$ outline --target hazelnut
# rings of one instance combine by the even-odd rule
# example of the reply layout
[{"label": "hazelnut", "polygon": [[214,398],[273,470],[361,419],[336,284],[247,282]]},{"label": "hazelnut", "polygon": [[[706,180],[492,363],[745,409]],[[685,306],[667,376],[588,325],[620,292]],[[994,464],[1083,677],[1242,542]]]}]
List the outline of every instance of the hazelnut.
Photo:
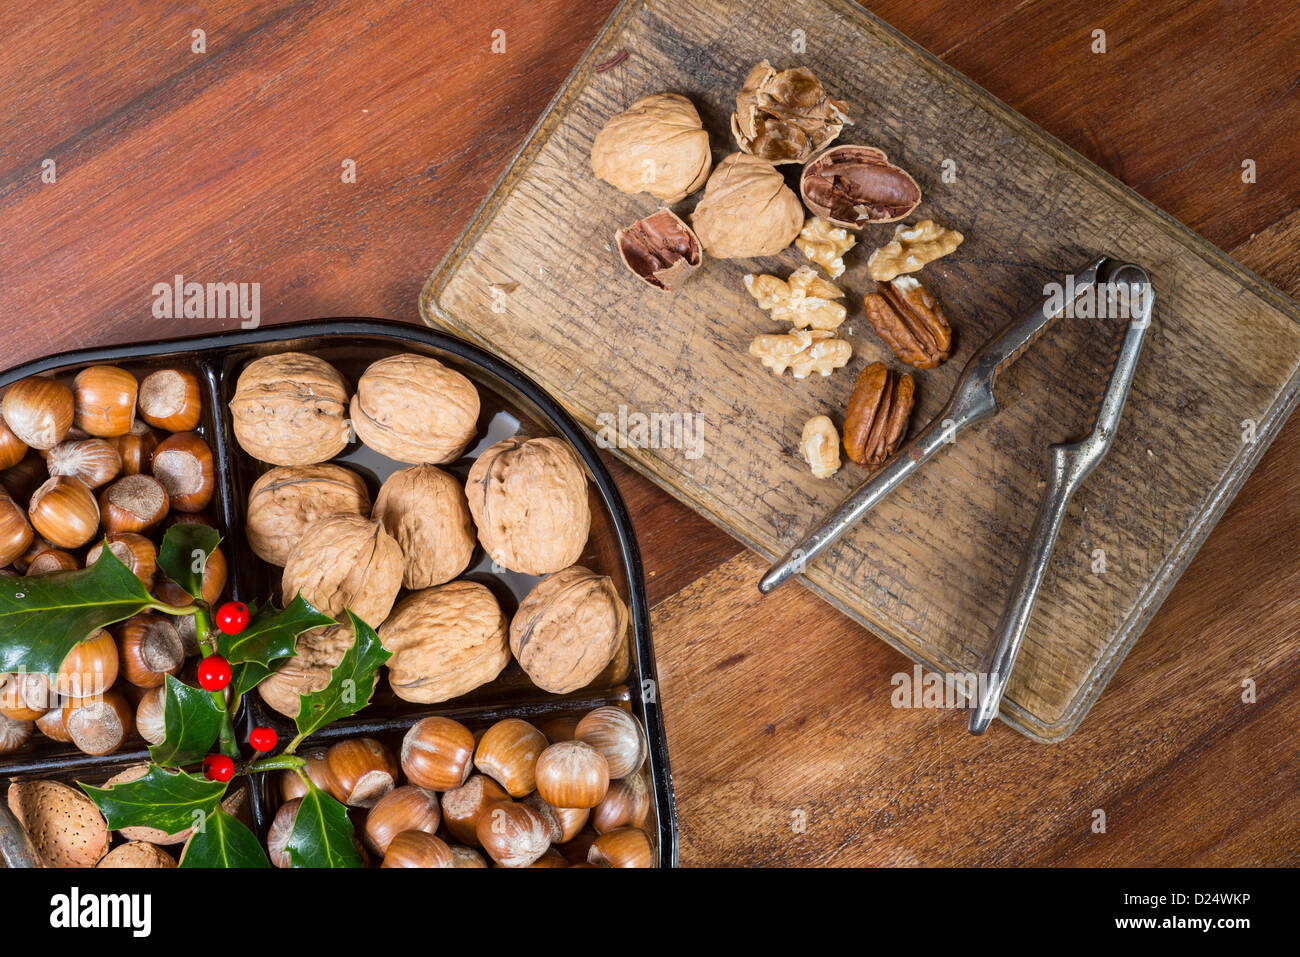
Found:
[{"label": "hazelnut", "polygon": [[547,720],[537,725],[551,744],[574,739],[577,726],[581,719],[574,716],[565,716]]},{"label": "hazelnut", "polygon": [[381,868],[450,868],[455,866],[453,855],[447,844],[433,834],[418,830],[408,830],[397,835],[393,838],[383,858]]},{"label": "hazelnut", "polygon": [[639,770],[646,758],[647,746],[644,735],[636,718],[623,708],[612,706],[602,706],[588,713],[578,724],[575,730],[575,738],[593,747],[604,756],[608,764],[610,777],[616,779],[625,777]]},{"label": "hazelnut", "polygon": [[490,589],[472,581],[456,581],[410,594],[400,602],[377,632],[382,644],[392,655],[387,662],[389,685],[400,699],[427,704],[450,700],[495,679],[511,660],[507,635],[507,621]]},{"label": "hazelnut", "polygon": [[149,424],[173,433],[193,431],[200,423],[202,407],[202,393],[197,375],[186,369],[167,368],[152,372],[142,380],[139,387],[138,406],[140,417]]},{"label": "hazelnut", "polygon": [[683,284],[701,263],[703,258],[699,241],[693,231],[671,209],[663,208],[623,229],[616,231],[615,240],[623,263],[633,274],[652,287],[668,290],[674,289]]},{"label": "hazelnut", "polygon": [[490,447],[474,462],[467,477],[466,494],[481,544],[495,562],[514,572],[542,576],[569,566],[579,559],[588,539],[591,520],[586,472],[575,451],[561,439],[548,437],[531,439],[509,438]]},{"label": "hazelnut", "polygon": [[83,483],[76,479],[64,476],[56,476],[49,479],[33,494],[29,509],[29,519],[34,528],[53,545],[63,548],[79,548],[91,540],[97,532],[100,521],[100,510],[93,494]]},{"label": "hazelnut", "polygon": [[469,378],[430,357],[412,354],[399,354],[382,359],[371,364],[360,378],[350,408],[353,427],[358,437],[367,447],[399,462],[418,464],[441,464],[456,460],[476,435],[481,398]]},{"label": "hazelnut", "polygon": [[263,357],[252,362],[241,372],[230,407],[236,439],[243,450],[255,458],[273,465],[291,466],[316,464],[332,458],[346,448],[350,437],[347,422],[347,385],[342,376],[328,363],[314,356],[292,352]]},{"label": "hazelnut", "polygon": [[476,538],[464,490],[456,478],[433,465],[421,465],[398,470],[385,481],[374,503],[373,518],[379,521],[401,547],[404,558],[404,588],[421,589],[449,582],[468,567],[476,545]]},{"label": "hazelnut", "polygon": [[119,749],[134,728],[134,710],[119,691],[110,690],[97,697],[71,701],[64,707],[63,722],[74,745],[84,753],[97,756],[109,754]]},{"label": "hazelnut", "polygon": [[47,868],[85,868],[94,866],[109,850],[111,837],[106,822],[93,801],[80,791],[60,782],[44,780],[15,781],[8,787],[8,805],[15,818],[31,838],[34,848]]},{"label": "hazelnut", "polygon": [[558,845],[572,839],[585,827],[591,813],[589,808],[569,808],[555,807],[543,799],[537,792],[527,797],[524,802],[540,811],[552,825],[552,845]]},{"label": "hazelnut", "polygon": [[4,421],[0,418],[0,470],[9,469],[16,465],[26,457],[28,450],[28,446],[19,439]]},{"label": "hazelnut", "polygon": [[870,224],[892,222],[909,216],[921,202],[921,189],[906,171],[888,162],[886,154],[876,148],[856,145],[843,145],[828,149],[816,157],[805,167],[800,180],[801,195],[810,211],[834,225],[857,230]]},{"label": "hazelnut", "polygon": [[10,754],[22,748],[30,739],[33,733],[35,725],[32,721],[15,720],[0,713],[0,755]]},{"label": "hazelnut", "polygon": [[47,574],[57,571],[64,571],[75,570],[81,567],[80,563],[74,555],[66,551],[48,548],[40,551],[30,559],[25,574],[29,577]]},{"label": "hazelnut", "polygon": [[402,583],[403,563],[401,548],[377,521],[369,521],[357,515],[339,514],[320,520],[307,528],[287,559],[282,578],[282,596],[287,603],[299,593],[323,614],[338,619],[347,608],[372,627],[379,627],[388,616]]},{"label": "hazelnut", "polygon": [[770,163],[744,153],[735,153],[724,159],[710,177],[703,196],[692,215],[693,228],[706,252],[714,258],[749,258],[774,255],[790,245],[803,227],[804,211],[799,199],[786,184],[783,176]]},{"label": "hazelnut", "polygon": [[74,699],[97,698],[109,690],[117,679],[119,666],[119,657],[115,641],[109,632],[101,629],[73,647],[64,659],[55,679],[54,691],[59,695]]},{"label": "hazelnut", "polygon": [[0,472],[0,487],[18,502],[29,502],[32,494],[49,477],[46,464],[40,452],[34,450],[16,465]]},{"label": "hazelnut", "polygon": [[118,367],[102,365],[85,368],[75,377],[74,390],[75,426],[91,436],[102,437],[114,437],[128,434],[135,419],[138,382],[132,374]]},{"label": "hazelnut", "polygon": [[463,785],[470,776],[475,746],[473,734],[463,725],[452,719],[434,716],[422,719],[414,724],[405,735],[401,747],[401,769],[410,783],[431,791],[449,791]]},{"label": "hazelnut", "polygon": [[122,471],[122,461],[117,449],[109,440],[96,438],[76,441],[64,441],[49,450],[46,457],[49,475],[63,475],[78,479],[89,488],[96,489],[108,483]]},{"label": "hazelnut", "polygon": [[282,567],[307,528],[319,520],[339,514],[351,514],[366,518],[371,512],[371,504],[364,480],[356,473],[339,465],[324,464],[307,466],[273,468],[259,477],[250,490],[245,525],[247,541],[255,553],[268,563]]},{"label": "hazelnut", "polygon": [[51,705],[48,676],[43,674],[22,672],[0,676],[0,714],[12,720],[31,722],[41,717]]},{"label": "hazelnut", "polygon": [[639,775],[612,781],[605,796],[591,812],[591,824],[598,833],[604,833],[628,826],[643,828],[648,818],[651,806],[650,792],[645,780]]},{"label": "hazelnut", "polygon": [[478,846],[478,840],[476,828],[484,809],[491,803],[509,799],[508,793],[494,780],[482,774],[476,774],[469,777],[464,784],[446,791],[442,799],[442,814],[445,825],[455,839],[469,845]]},{"label": "hazelnut", "polygon": [[331,746],[326,755],[325,766],[331,786],[330,791],[340,801],[350,806],[371,807],[396,786],[399,768],[397,760],[383,744],[372,738],[357,738],[341,741]]},{"label": "hazelnut", "polygon": [[569,865],[567,861],[559,851],[552,847],[549,849],[530,866],[532,868],[567,868]]},{"label": "hazelnut", "polygon": [[149,745],[160,745],[165,737],[165,688],[160,685],[148,690],[141,698],[136,708],[135,723],[137,732]]},{"label": "hazelnut", "polygon": [[540,812],[528,805],[506,801],[497,801],[489,804],[484,810],[478,821],[476,832],[480,844],[494,861],[503,867],[529,867],[550,848],[551,826]]},{"label": "hazelnut", "polygon": [[539,756],[547,747],[546,739],[535,727],[522,719],[508,718],[493,724],[480,738],[474,757],[474,766],[500,783],[512,797],[521,798],[536,789],[536,766]]},{"label": "hazelnut", "polygon": [[596,176],[626,193],[647,192],[665,203],[675,203],[697,190],[706,181],[711,165],[711,152],[708,135],[693,104],[679,94],[661,93],[641,98],[607,122],[594,139],[591,151],[591,165]]},{"label": "hazelnut", "polygon": [[61,743],[71,743],[72,739],[68,733],[63,721],[64,709],[63,704],[51,709],[35,722],[36,727],[43,735],[51,740]]},{"label": "hazelnut", "polygon": [[[218,546],[208,557],[205,563],[200,587],[202,600],[215,606],[224,591],[228,575],[228,566],[223,552]],[[190,605],[193,599],[183,587],[161,576],[153,590],[154,595],[161,601],[173,607],[184,607]],[[182,623],[192,623],[192,618],[182,615]],[[182,635],[183,639],[188,640],[188,635]]]},{"label": "hazelnut", "polygon": [[113,445],[121,460],[122,465],[121,474],[128,476],[140,474],[147,471],[153,453],[159,442],[159,436],[142,421],[137,421],[129,433],[109,440]]},{"label": "hazelnut", "polygon": [[22,557],[32,545],[34,538],[33,530],[23,509],[6,493],[0,492],[0,567],[8,565]]},{"label": "hazelnut", "polygon": [[590,808],[596,806],[606,794],[610,779],[609,767],[603,755],[593,747],[581,741],[571,741],[549,745],[539,757],[536,766],[536,784],[538,793],[544,801],[556,807],[575,808]]},{"label": "hazelnut", "polygon": [[521,603],[510,625],[510,648],[523,669],[537,686],[552,693],[563,694],[587,686],[611,663],[624,643],[628,624],[628,612],[611,579],[575,565],[547,577],[537,584]]},{"label": "hazelnut", "polygon": [[588,855],[588,862],[596,865],[620,868],[647,868],[652,866],[654,856],[648,837],[644,831],[635,827],[624,827],[602,834],[592,843]]},{"label": "hazelnut", "polygon": [[153,476],[165,489],[173,509],[189,513],[201,511],[210,503],[215,490],[215,478],[211,448],[197,433],[187,432],[172,435],[157,446],[151,458]]},{"label": "hazelnut", "polygon": [[354,643],[354,635],[350,623],[308,631],[299,636],[296,647],[296,654],[283,662],[258,687],[259,694],[270,707],[289,717],[297,717],[300,707],[300,695],[321,691],[328,686],[333,671]]},{"label": "hazelnut", "polygon": [[268,857],[275,868],[289,868],[293,867],[291,854],[288,848],[288,843],[293,831],[298,810],[301,805],[301,797],[283,803],[276,813],[267,833],[267,843]]},{"label": "hazelnut", "polygon": [[50,378],[35,376],[15,382],[0,401],[0,413],[9,429],[18,440],[32,449],[47,450],[62,441],[72,426],[74,415],[74,397],[72,391],[62,384]]},{"label": "hazelnut", "polygon": [[407,831],[422,831],[431,835],[437,831],[440,821],[439,802],[436,794],[429,790],[410,785],[405,785],[388,792],[377,801],[366,816],[364,831],[364,841],[371,851],[381,856],[387,853],[395,836]]},{"label": "hazelnut", "polygon": [[151,529],[160,523],[167,514],[170,506],[168,495],[161,483],[149,475],[135,474],[125,476],[107,487],[99,495],[99,506],[105,531],[109,533],[128,532],[142,533]]},{"label": "hazelnut", "polygon": [[155,612],[144,612],[115,627],[119,658],[119,674],[136,687],[147,689],[157,688],[164,685],[166,676],[178,674],[185,661],[184,645],[176,626],[169,617]]},{"label": "hazelnut", "polygon": [[[157,569],[157,548],[150,540],[136,533],[125,532],[109,534],[105,541],[110,552],[122,562],[148,588],[153,584]],[[88,552],[86,558],[87,567],[92,566],[100,556],[104,547],[104,541],[92,547]],[[181,604],[189,604],[188,599]]]},{"label": "hazelnut", "polygon": [[764,59],[750,71],[736,100],[736,111],[731,118],[731,129],[737,144],[743,151],[775,164],[804,162],[815,152],[836,138],[849,121],[846,103],[830,99],[821,83],[811,71],[803,67],[777,71]]},{"label": "hazelnut", "polygon": [[488,865],[481,854],[471,848],[458,845],[451,845],[450,849],[453,857],[453,867],[460,868],[487,868]]},{"label": "hazelnut", "polygon": [[[311,783],[319,790],[328,794],[331,786],[326,767],[328,748],[313,748],[302,751],[299,756],[303,758],[305,763],[302,769]],[[280,773],[280,792],[282,800],[288,801],[305,796],[308,791],[307,784],[297,772],[291,770]]]}]

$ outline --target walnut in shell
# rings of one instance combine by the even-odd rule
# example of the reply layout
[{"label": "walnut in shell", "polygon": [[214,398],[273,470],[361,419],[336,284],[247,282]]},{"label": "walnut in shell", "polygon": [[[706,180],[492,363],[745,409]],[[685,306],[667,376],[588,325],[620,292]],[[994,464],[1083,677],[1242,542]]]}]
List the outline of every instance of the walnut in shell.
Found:
[{"label": "walnut in shell", "polygon": [[773,275],[746,275],[742,281],[761,309],[770,310],[773,321],[788,322],[798,329],[809,328],[821,330],[835,330],[846,318],[846,308],[834,300],[843,298],[844,294],[837,286],[819,276],[811,266],[803,266],[796,270],[784,281]]},{"label": "walnut in shell", "polygon": [[353,630],[349,623],[310,631],[298,636],[295,656],[287,659],[257,687],[264,702],[277,711],[291,718],[297,716],[300,708],[300,695],[320,691],[328,686],[332,673],[354,642]]},{"label": "walnut in shell", "polygon": [[659,289],[673,289],[683,284],[701,263],[703,259],[699,240],[687,225],[668,208],[664,208],[615,233],[615,241],[623,262],[631,272],[647,284]]},{"label": "walnut in shell", "polygon": [[507,637],[507,620],[491,591],[481,583],[456,581],[413,593],[402,600],[378,632],[381,643],[393,655],[387,662],[389,683],[397,697],[418,703],[435,703],[450,700],[495,679],[509,662],[510,652]]},{"label": "walnut in shell", "polygon": [[812,329],[794,331],[788,334],[774,334],[757,336],[751,343],[749,351],[777,375],[782,375],[787,368],[791,370],[795,379],[802,379],[814,372],[824,376],[845,365],[851,357],[852,349],[847,341],[835,339],[831,331]]},{"label": "walnut in shell", "polygon": [[260,461],[283,466],[311,465],[325,461],[340,453],[349,443],[350,434],[346,419],[348,399],[347,384],[341,375],[328,363],[314,356],[291,352],[260,358],[249,364],[240,375],[230,407],[235,436],[242,449]]},{"label": "walnut in shell", "polygon": [[393,473],[381,488],[375,502],[373,516],[398,543],[404,556],[404,586],[409,589],[420,589],[442,584],[456,577],[469,565],[476,543],[474,529],[464,491],[455,477],[432,465],[412,466]]},{"label": "walnut in shell", "polygon": [[371,505],[365,481],[356,473],[337,464],[274,468],[260,476],[250,492],[245,523],[248,543],[255,553],[270,564],[283,566],[307,527],[323,518],[338,514],[369,515]]},{"label": "walnut in shell", "polygon": [[716,258],[748,258],[773,255],[788,247],[801,230],[804,219],[803,207],[780,173],[769,162],[744,153],[735,153],[725,158],[709,178],[703,197],[692,215],[693,228],[706,252]]},{"label": "walnut in shell", "polygon": [[830,99],[821,83],[809,69],[800,67],[777,72],[767,60],[761,60],[749,73],[737,98],[736,110],[731,119],[731,130],[738,145],[743,151],[775,164],[803,162],[838,136],[844,125],[853,122],[848,118],[846,103]]},{"label": "walnut in shell", "polygon": [[522,602],[510,625],[510,649],[534,684],[551,693],[567,693],[586,686],[606,668],[624,643],[629,615],[611,580],[582,566],[574,565],[548,576],[538,583]]},{"label": "walnut in shell", "polygon": [[352,422],[358,437],[366,446],[400,462],[416,464],[440,464],[454,461],[476,435],[480,398],[474,384],[465,376],[430,357],[411,354],[399,354],[379,360],[369,366],[359,380],[351,405]]},{"label": "walnut in shell", "polygon": [[647,192],[665,203],[674,203],[700,188],[708,176],[711,165],[711,152],[707,133],[694,106],[682,95],[662,93],[641,98],[623,112],[610,119],[596,136],[591,149],[591,167],[598,177],[626,193]]},{"label": "walnut in shell", "polygon": [[320,520],[307,528],[287,560],[282,577],[282,597],[287,604],[299,593],[322,613],[338,620],[347,608],[375,629],[388,617],[402,582],[404,563],[401,548],[380,523],[356,515],[340,514]]},{"label": "walnut in shell", "polygon": [[515,572],[540,576],[565,568],[578,560],[587,542],[591,524],[586,473],[576,453],[563,439],[548,437],[531,439],[511,438],[493,445],[476,460],[467,477],[466,492],[480,542],[495,562]]}]

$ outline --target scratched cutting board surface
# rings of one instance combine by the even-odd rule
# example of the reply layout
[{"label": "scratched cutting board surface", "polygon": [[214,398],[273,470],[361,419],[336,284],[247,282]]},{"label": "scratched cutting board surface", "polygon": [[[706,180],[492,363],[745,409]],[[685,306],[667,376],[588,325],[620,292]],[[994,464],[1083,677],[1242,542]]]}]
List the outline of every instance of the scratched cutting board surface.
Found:
[{"label": "scratched cutting board surface", "polygon": [[[782,330],[754,305],[741,283],[747,271],[787,274],[805,261],[795,249],[766,260],[709,261],[676,293],[651,291],[624,270],[612,245],[613,231],[657,208],[651,196],[622,194],[590,174],[591,139],[607,119],[643,95],[670,90],[690,97],[711,133],[715,163],[735,148],[727,128],[736,90],[757,60],[811,67],[855,119],[838,141],[877,145],[919,181],[925,198],[912,219],[932,218],[965,234],[961,248],[918,274],[942,302],[954,328],[955,352],[943,367],[918,373],[913,432],[939,411],[969,355],[1009,319],[1040,300],[1044,288],[1101,252],[1138,262],[1150,272],[1158,295],[1155,313],[1115,445],[1074,499],[1001,712],[1004,720],[1035,739],[1057,741],[1073,731],[1300,396],[1300,307],[864,10],[840,0],[630,0],[615,13],[420,297],[423,316],[505,356],[538,380],[590,428],[624,412],[692,415],[699,434],[677,448],[634,445],[612,451],[768,558],[782,553],[866,476],[850,463],[829,481],[813,479],[797,450],[802,424],[813,415],[827,413],[838,423],[861,365],[879,358],[898,365],[862,317],[867,255],[892,235],[893,225],[868,228],[846,260],[851,364],[828,378],[776,378],[746,353],[753,335]],[[807,570],[806,585],[923,665],[946,672],[973,672],[991,641],[1042,495],[1045,448],[1083,432],[1121,329],[1115,320],[1069,319],[1057,323],[999,382],[1000,415],[968,431]],[[698,200],[698,193],[674,207],[685,216]]]}]

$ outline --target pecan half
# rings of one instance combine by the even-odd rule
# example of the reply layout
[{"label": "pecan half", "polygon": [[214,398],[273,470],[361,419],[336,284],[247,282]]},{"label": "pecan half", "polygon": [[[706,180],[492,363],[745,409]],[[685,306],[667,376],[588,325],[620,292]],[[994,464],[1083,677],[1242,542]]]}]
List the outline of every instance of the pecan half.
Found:
[{"label": "pecan half", "polygon": [[866,316],[876,332],[893,350],[901,360],[919,369],[932,369],[949,357],[951,344],[951,328],[939,304],[919,281],[909,276],[903,276],[879,287],[880,292],[865,296]]},{"label": "pecan half", "polygon": [[913,404],[914,382],[912,375],[895,373],[882,363],[874,362],[865,367],[858,377],[848,405],[843,437],[845,452],[851,460],[874,470],[884,464],[897,448],[906,431]]}]

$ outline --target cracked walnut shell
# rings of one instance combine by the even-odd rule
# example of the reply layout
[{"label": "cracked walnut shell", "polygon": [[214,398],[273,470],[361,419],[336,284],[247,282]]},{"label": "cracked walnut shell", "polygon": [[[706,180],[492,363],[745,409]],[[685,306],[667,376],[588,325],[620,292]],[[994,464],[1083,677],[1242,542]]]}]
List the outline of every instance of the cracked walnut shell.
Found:
[{"label": "cracked walnut shell", "polygon": [[901,224],[897,227],[892,241],[874,251],[868,259],[868,266],[871,277],[879,283],[892,280],[901,274],[915,272],[925,265],[954,251],[964,239],[963,235],[956,231],[947,229],[927,219],[921,221],[910,227]]},{"label": "cracked walnut shell", "polygon": [[809,419],[802,430],[801,439],[801,450],[815,478],[821,479],[828,478],[835,474],[841,464],[839,453],[840,437],[829,417],[821,415]]},{"label": "cracked walnut shell", "polygon": [[586,472],[576,453],[563,439],[547,437],[529,439],[509,438],[490,447],[473,464],[467,477],[466,493],[480,543],[496,563],[516,572],[540,576],[561,570],[577,561],[586,545],[591,523]]},{"label": "cracked walnut shell", "polygon": [[337,464],[320,465],[273,468],[259,477],[250,491],[245,522],[246,535],[251,549],[262,559],[273,565],[283,566],[307,527],[319,520],[337,514],[368,515],[372,506],[364,480],[356,473]]},{"label": "cracked walnut shell", "polygon": [[396,695],[403,700],[427,704],[448,701],[495,679],[510,661],[506,618],[491,591],[481,583],[456,581],[410,594],[401,601],[378,632],[381,643],[393,656],[387,661],[389,683]]},{"label": "cracked walnut shell", "polygon": [[384,483],[375,501],[373,516],[398,543],[404,556],[403,585],[409,589],[420,589],[443,584],[456,577],[469,565],[476,543],[474,529],[464,491],[456,478],[434,465],[414,466],[394,472]]},{"label": "cracked walnut shell", "polygon": [[308,527],[287,560],[282,577],[282,597],[287,604],[299,593],[319,611],[338,620],[347,608],[375,629],[387,618],[402,584],[404,563],[401,548],[380,523],[357,515],[341,514],[323,519]]},{"label": "cracked walnut shell", "polygon": [[880,286],[880,292],[865,296],[866,315],[873,328],[902,361],[921,369],[933,368],[949,357],[951,345],[951,328],[939,304],[917,279],[904,275]]},{"label": "cracked walnut shell", "polygon": [[751,69],[736,100],[736,109],[731,118],[731,129],[737,145],[745,152],[775,164],[803,162],[835,138],[850,121],[845,103],[831,99],[816,76],[803,66],[777,72],[767,60],[762,60]]},{"label": "cracked walnut shell", "polygon": [[264,357],[251,362],[240,375],[230,407],[234,433],[241,448],[256,459],[273,465],[296,466],[318,464],[340,453],[349,444],[350,434],[346,419],[348,396],[346,381],[329,363],[308,354],[289,352]]},{"label": "cracked walnut shell", "polygon": [[786,184],[783,176],[768,162],[744,153],[734,153],[724,159],[709,178],[704,194],[692,215],[693,228],[706,252],[716,258],[749,258],[773,255],[788,247],[802,228],[804,213],[798,198]]},{"label": "cracked walnut shell", "polygon": [[676,94],[662,93],[640,98],[626,110],[610,119],[595,137],[591,150],[591,164],[596,176],[626,193],[647,192],[665,203],[675,203],[697,190],[708,178],[712,160],[709,139],[695,108],[687,98]]},{"label": "cracked walnut shell", "polygon": [[831,331],[814,330],[797,330],[788,334],[761,335],[752,340],[749,351],[776,374],[781,376],[787,368],[792,370],[794,378],[801,379],[814,372],[824,376],[845,365],[851,357],[851,347],[847,341],[832,338]]},{"label": "cracked walnut shell", "polygon": [[843,298],[844,294],[837,286],[819,276],[811,266],[803,266],[796,270],[784,281],[773,275],[745,275],[743,282],[761,309],[770,310],[773,321],[788,322],[798,329],[809,328],[820,330],[834,330],[845,320],[846,308],[833,300]]},{"label": "cracked walnut shell", "polygon": [[889,163],[884,151],[868,146],[846,145],[831,148],[813,159],[804,170],[800,179],[800,191],[805,203],[811,211],[834,225],[859,230],[869,224],[895,221],[910,215],[920,203],[921,191],[914,179],[904,169]]},{"label": "cracked walnut shell", "polygon": [[906,431],[913,404],[914,382],[912,375],[895,373],[882,363],[874,362],[865,367],[858,377],[848,404],[843,439],[845,452],[852,461],[872,469],[879,468],[894,453]]},{"label": "cracked walnut shell", "polygon": [[694,232],[670,209],[664,208],[615,233],[615,241],[623,262],[631,272],[647,284],[660,289],[671,290],[683,284],[702,262],[701,246]]},{"label": "cracked walnut shell", "polygon": [[625,639],[629,615],[611,580],[582,566],[574,565],[546,577],[523,599],[510,627],[510,649],[534,684],[551,693],[567,693],[589,685],[614,659]]},{"label": "cracked walnut shell", "polygon": [[847,229],[834,225],[819,217],[809,217],[795,241],[796,247],[810,260],[823,268],[832,279],[839,278],[845,271],[843,256],[856,245],[857,240]]},{"label": "cracked walnut shell", "polygon": [[480,404],[479,392],[468,378],[431,357],[407,353],[391,356],[372,363],[359,379],[351,405],[352,423],[359,439],[368,447],[396,461],[415,464],[443,464],[456,460],[476,435]]},{"label": "cracked walnut shell", "polygon": [[300,695],[321,691],[328,686],[333,672],[355,641],[352,626],[348,623],[309,631],[298,636],[295,655],[287,659],[258,686],[258,692],[266,704],[280,713],[292,718],[298,715],[300,707]]}]

